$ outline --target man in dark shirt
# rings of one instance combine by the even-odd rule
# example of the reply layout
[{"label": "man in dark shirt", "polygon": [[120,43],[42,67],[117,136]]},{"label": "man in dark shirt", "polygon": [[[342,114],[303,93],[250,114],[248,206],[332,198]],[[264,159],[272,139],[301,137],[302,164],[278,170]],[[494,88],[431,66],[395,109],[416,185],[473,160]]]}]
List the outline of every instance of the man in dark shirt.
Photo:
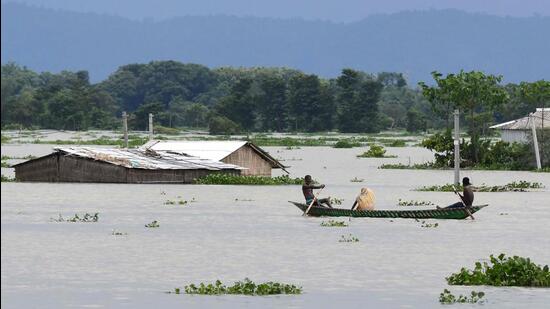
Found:
[{"label": "man in dark shirt", "polygon": [[[312,180],[312,178],[310,175],[306,175],[304,179],[304,183],[302,186],[302,191],[306,201],[306,203],[308,206],[314,201],[315,197],[313,193],[313,189],[321,189],[325,187],[324,183],[320,185],[315,185]],[[314,205],[315,206],[322,206],[322,204],[326,204],[329,208],[333,208],[332,207],[330,200],[330,196],[329,198],[317,199],[315,200]]]},{"label": "man in dark shirt", "polygon": [[445,208],[449,208],[464,207],[464,206],[471,207],[473,203],[474,199],[474,195],[473,191],[472,186],[468,177],[464,177],[462,181],[463,183],[463,191],[462,196],[460,193],[454,192],[458,194],[462,201],[451,205]]}]

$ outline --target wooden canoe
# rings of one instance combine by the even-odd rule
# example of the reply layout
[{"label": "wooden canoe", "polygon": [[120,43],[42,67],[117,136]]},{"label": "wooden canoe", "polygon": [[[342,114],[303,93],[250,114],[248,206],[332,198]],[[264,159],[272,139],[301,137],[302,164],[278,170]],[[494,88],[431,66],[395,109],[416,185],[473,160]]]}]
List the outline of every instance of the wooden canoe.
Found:
[{"label": "wooden canoe", "polygon": [[[440,209],[412,210],[369,210],[363,211],[338,208],[328,208],[316,206],[312,206],[308,214],[310,216],[345,217],[366,217],[389,218],[400,218],[423,219],[464,219],[470,217],[463,207],[447,209],[444,208]],[[309,205],[302,203],[288,201],[297,207],[304,213]],[[469,209],[472,214],[487,206],[487,205],[481,205],[473,206]]]}]

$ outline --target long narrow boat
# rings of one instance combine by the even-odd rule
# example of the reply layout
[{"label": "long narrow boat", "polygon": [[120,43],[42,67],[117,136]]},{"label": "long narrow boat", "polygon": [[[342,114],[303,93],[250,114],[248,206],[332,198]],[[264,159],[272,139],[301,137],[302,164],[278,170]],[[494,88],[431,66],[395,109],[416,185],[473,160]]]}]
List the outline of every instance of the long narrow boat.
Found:
[{"label": "long narrow boat", "polygon": [[[424,219],[464,219],[469,216],[464,207],[448,209],[444,208],[440,209],[414,210],[369,210],[365,211],[336,208],[328,208],[316,206],[313,206],[307,214],[311,216],[346,217],[367,217],[390,218],[401,218]],[[304,213],[309,205],[301,203],[288,201],[297,207]],[[487,205],[481,205],[473,206],[469,209],[472,214],[487,206]]]}]

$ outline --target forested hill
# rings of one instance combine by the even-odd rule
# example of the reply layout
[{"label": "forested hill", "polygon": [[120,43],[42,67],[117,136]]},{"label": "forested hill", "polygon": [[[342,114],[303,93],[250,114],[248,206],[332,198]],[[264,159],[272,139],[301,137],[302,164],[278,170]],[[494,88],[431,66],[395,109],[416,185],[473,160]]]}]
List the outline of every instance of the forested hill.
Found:
[{"label": "forested hill", "polygon": [[550,73],[548,29],[550,29],[550,17],[511,18],[467,13],[452,10],[440,11],[408,12],[373,16],[358,22],[342,24],[320,21],[217,16],[199,17],[181,17],[158,22],[152,21],[133,21],[119,17],[52,10],[10,3],[2,4],[1,23],[1,62],[15,61],[37,71],[88,70],[93,81],[103,80],[121,64],[166,59],[205,64],[211,67],[222,66],[286,66],[329,77],[336,77],[344,66],[370,72],[391,71],[404,72],[412,85],[419,80],[430,80],[429,73],[434,70],[445,72],[474,69],[505,76],[507,82],[515,82],[548,78]]}]

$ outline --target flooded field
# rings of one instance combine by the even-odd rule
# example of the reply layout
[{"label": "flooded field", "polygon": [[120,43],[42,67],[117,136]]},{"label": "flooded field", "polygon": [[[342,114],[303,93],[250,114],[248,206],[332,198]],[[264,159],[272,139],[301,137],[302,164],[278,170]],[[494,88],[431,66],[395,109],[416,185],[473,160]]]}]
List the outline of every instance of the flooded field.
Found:
[{"label": "flooded field", "polygon": [[[344,219],[349,227],[323,227],[319,224],[327,218],[304,218],[298,209],[286,201],[303,199],[299,186],[247,186],[1,183],[1,276],[2,308],[148,308],[152,307],[255,308],[333,308],[338,307],[439,308],[438,295],[446,288],[457,294],[484,290],[488,302],[483,306],[490,308],[547,308],[550,298],[549,289],[447,286],[445,277],[493,254],[503,253],[529,257],[539,264],[550,264],[550,177],[549,173],[476,171],[464,171],[461,176],[469,176],[474,185],[499,185],[521,180],[543,183],[547,188],[530,192],[476,193],[475,204],[491,204],[475,215],[476,220],[446,221],[438,219],[438,228],[426,228],[414,220],[363,218]],[[370,186],[376,194],[378,209],[396,209],[398,200],[428,200],[442,206],[458,201],[452,193],[410,191],[419,186],[453,182],[453,171],[405,170],[385,170],[376,168],[383,163],[420,163],[434,159],[429,151],[416,147],[386,148],[396,159],[368,159],[355,157],[368,148],[337,149],[326,147],[304,147],[289,150],[282,147],[264,147],[273,156],[282,159],[293,178],[309,174],[327,186],[321,194],[344,199],[342,207],[349,208],[362,186]],[[267,297],[173,295],[164,292],[192,283],[220,280],[229,283],[246,278],[259,282],[273,280],[303,286],[303,295]],[[2,146],[2,155],[19,156],[48,154],[54,145],[10,144]],[[99,221],[95,223],[52,223],[49,218],[99,212]],[[353,243],[338,243],[341,235],[355,235],[361,241]],[[166,200],[193,200],[185,205],[164,205]],[[153,230],[143,226],[157,219],[161,226]],[[2,174],[13,175],[9,169],[2,169]],[[115,236],[113,230],[128,234]],[[350,182],[356,177],[364,182]]]}]

